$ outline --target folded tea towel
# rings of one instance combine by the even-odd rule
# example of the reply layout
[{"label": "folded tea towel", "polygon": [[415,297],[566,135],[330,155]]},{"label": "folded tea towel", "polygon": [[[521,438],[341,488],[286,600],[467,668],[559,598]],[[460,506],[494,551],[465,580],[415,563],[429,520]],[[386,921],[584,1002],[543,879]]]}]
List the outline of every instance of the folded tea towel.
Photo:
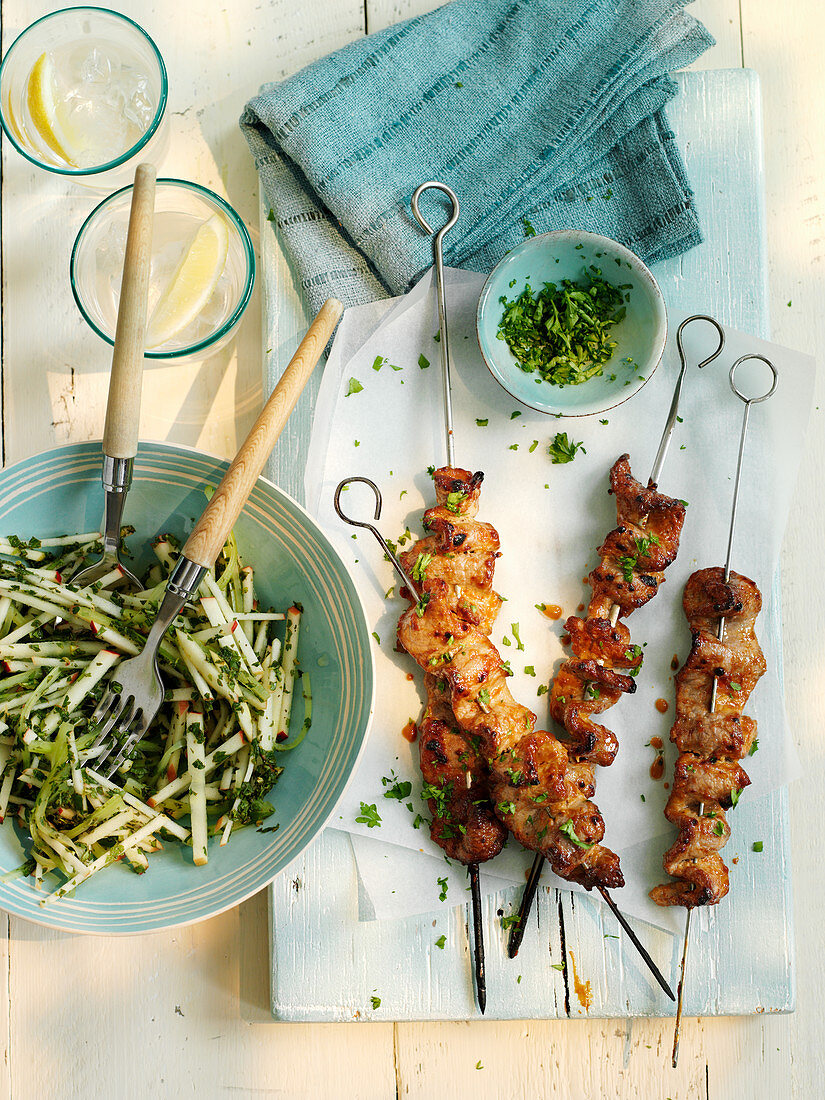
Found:
[{"label": "folded tea towel", "polygon": [[[247,106],[240,122],[256,160],[272,221],[281,234],[312,309],[332,294],[349,305],[405,291],[431,263],[431,243],[410,216],[410,197],[419,183],[436,178],[451,185],[461,199],[461,219],[445,238],[445,263],[485,272],[528,233],[578,227],[618,239],[648,261],[668,258],[701,241],[691,188],[662,107],[677,91],[667,72],[687,65],[714,41],[703,26],[683,10],[686,0],[454,0],[437,10],[363,38],[278,83],[264,85]],[[444,224],[432,191],[421,205],[433,224]]]}]

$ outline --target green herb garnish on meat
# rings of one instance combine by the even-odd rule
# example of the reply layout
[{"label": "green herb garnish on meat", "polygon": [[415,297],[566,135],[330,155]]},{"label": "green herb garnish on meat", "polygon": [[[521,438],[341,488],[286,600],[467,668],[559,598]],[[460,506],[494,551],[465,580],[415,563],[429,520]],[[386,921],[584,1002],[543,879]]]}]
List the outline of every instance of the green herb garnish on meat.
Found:
[{"label": "green herb garnish on meat", "polygon": [[598,267],[592,265],[585,269],[579,282],[567,279],[555,283],[549,282],[536,294],[528,283],[516,298],[509,301],[505,295],[500,298],[504,310],[498,329],[497,338],[504,340],[522,370],[528,373],[538,372],[542,379],[556,385],[576,385],[603,373],[603,367],[612,357],[618,344],[609,336],[610,329],[624,318],[632,287],[628,284],[614,285],[606,281]]}]

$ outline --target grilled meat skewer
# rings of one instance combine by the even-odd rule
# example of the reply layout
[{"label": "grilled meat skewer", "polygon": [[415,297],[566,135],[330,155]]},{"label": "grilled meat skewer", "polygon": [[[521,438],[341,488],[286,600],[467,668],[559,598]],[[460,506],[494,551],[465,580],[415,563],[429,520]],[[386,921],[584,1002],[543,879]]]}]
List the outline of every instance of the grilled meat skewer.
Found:
[{"label": "grilled meat skewer", "polygon": [[[486,636],[492,629],[502,601],[492,588],[499,539],[494,527],[474,521],[484,474],[447,467],[433,472],[438,505],[424,513],[424,527],[434,533],[419,541],[399,557],[404,568],[418,586],[419,600],[405,588],[401,591],[417,608],[426,609],[435,598],[432,614],[442,605],[447,613],[475,625]],[[430,836],[448,857],[468,865],[482,863],[496,856],[502,849],[508,833],[495,814],[489,796],[488,769],[478,745],[463,731],[452,709],[448,681],[435,666],[425,668],[426,709],[419,726],[419,760],[431,817]]]},{"label": "grilled meat skewer", "polygon": [[[748,754],[757,732],[755,721],[742,713],[750,695],[767,666],[753,628],[761,606],[761,594],[753,581],[732,571],[726,584],[722,567],[699,570],[689,578],[682,601],[692,634],[692,648],[676,679],[676,715],[670,738],[679,748],[673,787],[665,809],[665,817],[679,828],[678,837],[663,858],[664,870],[676,880],[653,888],[649,894],[658,905],[680,905],[687,908],[717,904],[729,889],[728,870],[719,853],[731,834],[725,814],[751,780],[737,762]],[[712,713],[707,706],[716,680],[716,706]],[[717,638],[719,620],[724,617],[726,626],[724,639]]]}]

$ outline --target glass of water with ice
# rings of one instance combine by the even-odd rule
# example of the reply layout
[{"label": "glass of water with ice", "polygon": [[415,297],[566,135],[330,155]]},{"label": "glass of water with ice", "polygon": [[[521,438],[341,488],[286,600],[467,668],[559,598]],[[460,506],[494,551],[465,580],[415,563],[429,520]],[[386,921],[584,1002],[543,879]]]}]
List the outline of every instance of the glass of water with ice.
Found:
[{"label": "glass of water with ice", "polygon": [[[223,198],[194,182],[159,178],[156,185],[145,358],[181,361],[206,358],[230,340],[249,302],[255,275],[254,254],[249,234],[240,216]],[[89,326],[111,345],[115,334],[132,188],[130,184],[102,201],[89,216],[77,236],[71,256],[71,284],[76,303]]]},{"label": "glass of water with ice", "polygon": [[75,7],[51,13],[29,26],[11,45],[0,66],[0,123],[7,137],[23,156],[40,167],[96,189],[107,190],[132,179],[137,160],[158,164],[165,151],[167,84],[166,66],[155,44],[142,28],[125,16],[103,8]]}]

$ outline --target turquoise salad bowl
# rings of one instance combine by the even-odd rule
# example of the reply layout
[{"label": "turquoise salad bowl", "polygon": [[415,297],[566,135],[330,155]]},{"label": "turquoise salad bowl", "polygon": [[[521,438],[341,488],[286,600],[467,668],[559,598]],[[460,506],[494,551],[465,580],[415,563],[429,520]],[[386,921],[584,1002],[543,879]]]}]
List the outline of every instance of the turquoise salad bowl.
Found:
[{"label": "turquoise salad bowl", "polygon": [[[314,520],[285,493],[261,477],[234,529],[243,558],[255,571],[255,584],[262,602],[283,610],[297,601],[303,608],[298,664],[311,673],[313,707],[311,728],[301,745],[283,755],[284,771],[270,797],[276,809],[263,832],[251,826],[234,833],[225,848],[211,840],[207,865],[194,866],[190,847],[171,841],[150,857],[148,870],[139,876],[118,862],[80,886],[75,894],[46,904],[30,878],[6,876],[25,860],[25,834],[10,813],[0,828],[0,908],[12,913],[64,931],[100,934],[138,934],[203,920],[235,905],[264,887],[308,846],[334,811],[364,746],[373,707],[374,672],[369,633],[361,601],[341,559]],[[100,442],[89,442],[54,449],[0,471],[0,533],[44,537],[99,529],[102,504]],[[184,538],[203,509],[205,487],[216,486],[229,464],[199,452],[167,444],[147,443],[140,446],[124,519],[137,530],[127,541],[139,573],[153,561],[150,538],[167,531]],[[300,729],[304,717],[299,699],[292,715],[293,734]]]}]

